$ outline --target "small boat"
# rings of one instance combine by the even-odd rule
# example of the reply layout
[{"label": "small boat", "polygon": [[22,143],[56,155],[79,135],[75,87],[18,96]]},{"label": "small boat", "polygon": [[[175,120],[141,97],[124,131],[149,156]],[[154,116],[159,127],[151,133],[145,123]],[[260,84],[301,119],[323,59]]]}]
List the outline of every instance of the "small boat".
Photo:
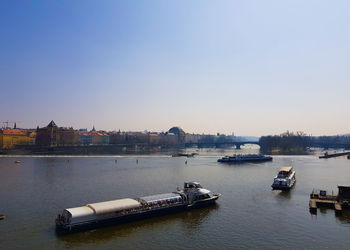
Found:
[{"label": "small boat", "polygon": [[258,162],[271,161],[272,159],[272,157],[268,156],[253,154],[249,154],[247,155],[241,155],[225,156],[220,159],[218,159],[218,162],[227,163],[236,163],[253,162]]},{"label": "small boat", "polygon": [[197,153],[193,153],[189,154],[183,153],[175,153],[177,154],[173,154],[172,157],[183,157],[181,156],[186,157],[190,158],[188,157],[194,157],[194,156],[199,154]]},{"label": "small boat", "polygon": [[18,160],[14,162],[17,164],[22,162]]},{"label": "small boat", "polygon": [[295,172],[292,167],[281,167],[279,171],[277,176],[275,177],[272,186],[271,184],[272,189],[277,190],[288,190],[291,188],[292,188],[296,181]]},{"label": "small boat", "polygon": [[348,154],[347,157],[347,159],[350,159],[350,154]]},{"label": "small boat", "polygon": [[58,214],[56,218],[56,229],[60,232],[65,232],[88,229],[106,225],[112,225],[124,222],[137,220],[185,210],[214,204],[221,194],[213,194],[208,190],[203,188],[199,182],[185,182],[182,191],[178,188],[176,192],[154,195],[137,198],[127,198],[109,201],[88,204],[84,206],[72,208],[64,209],[62,213]]},{"label": "small boat", "polygon": [[1,220],[5,219],[5,215],[1,214],[0,215],[0,220]]}]

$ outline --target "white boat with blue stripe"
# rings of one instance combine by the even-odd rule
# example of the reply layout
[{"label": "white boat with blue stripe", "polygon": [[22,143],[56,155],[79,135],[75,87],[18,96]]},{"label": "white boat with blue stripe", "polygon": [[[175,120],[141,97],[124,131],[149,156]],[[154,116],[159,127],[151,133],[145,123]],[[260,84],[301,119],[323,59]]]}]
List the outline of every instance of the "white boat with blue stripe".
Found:
[{"label": "white boat with blue stripe", "polygon": [[281,167],[277,175],[274,179],[273,184],[271,185],[274,190],[287,190],[291,189],[294,185],[296,181],[295,171],[294,171],[292,167]]}]

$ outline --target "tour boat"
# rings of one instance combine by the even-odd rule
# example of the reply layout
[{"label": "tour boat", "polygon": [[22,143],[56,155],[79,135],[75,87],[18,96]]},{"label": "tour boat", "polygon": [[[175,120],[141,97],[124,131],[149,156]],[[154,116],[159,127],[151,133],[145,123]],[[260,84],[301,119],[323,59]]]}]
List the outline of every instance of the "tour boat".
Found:
[{"label": "tour boat", "polygon": [[108,224],[114,224],[146,218],[174,212],[213,204],[222,194],[212,194],[209,190],[202,188],[199,182],[185,182],[182,190],[178,189],[176,192],[147,196],[136,198],[128,198],[89,204],[79,207],[64,209],[62,213],[57,215],[56,220],[56,229],[60,231],[68,231],[86,229],[92,228]]},{"label": "tour boat", "polygon": [[281,167],[279,171],[277,176],[274,179],[274,181],[272,185],[271,185],[274,190],[288,190],[291,188],[292,188],[296,181],[295,172],[292,167]]},{"label": "tour boat", "polygon": [[239,155],[227,156],[223,157],[220,159],[218,159],[218,162],[229,163],[234,163],[253,162],[258,162],[271,161],[272,159],[272,157],[268,156],[253,154],[250,154],[246,155]]}]

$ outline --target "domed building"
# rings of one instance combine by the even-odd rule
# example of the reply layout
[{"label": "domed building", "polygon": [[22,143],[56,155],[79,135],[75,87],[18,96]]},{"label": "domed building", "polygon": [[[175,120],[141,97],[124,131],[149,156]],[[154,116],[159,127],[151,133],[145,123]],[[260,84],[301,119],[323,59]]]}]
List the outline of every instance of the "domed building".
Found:
[{"label": "domed building", "polygon": [[180,127],[178,126],[176,126],[169,129],[168,133],[171,133],[177,136],[178,143],[182,144],[185,143],[185,134],[184,130]]},{"label": "domed building", "polygon": [[174,126],[176,127],[171,127],[173,128],[169,129],[168,133],[172,133],[176,135],[185,135],[185,133],[181,127],[177,126]]}]

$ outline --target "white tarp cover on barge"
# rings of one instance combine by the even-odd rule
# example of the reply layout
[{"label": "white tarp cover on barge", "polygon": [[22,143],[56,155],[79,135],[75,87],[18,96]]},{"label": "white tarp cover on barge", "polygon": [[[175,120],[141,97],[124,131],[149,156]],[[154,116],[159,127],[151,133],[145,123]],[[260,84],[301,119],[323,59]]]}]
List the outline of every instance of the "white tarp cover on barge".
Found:
[{"label": "white tarp cover on barge", "polygon": [[76,223],[84,222],[95,219],[94,211],[90,208],[86,206],[81,206],[83,207],[78,207],[66,209],[64,210],[62,215],[64,216],[66,221],[73,224]]},{"label": "white tarp cover on barge", "polygon": [[129,209],[137,208],[141,206],[140,202],[130,198],[124,198],[126,199],[121,199],[103,202],[88,204],[87,206],[91,208],[95,213],[97,215],[124,210]]},{"label": "white tarp cover on barge", "polygon": [[174,193],[166,193],[164,194],[160,194],[148,196],[142,197],[139,198],[149,203],[161,201],[173,201],[175,202],[182,201],[182,199],[181,195]]},{"label": "white tarp cover on barge", "polygon": [[107,214],[112,212],[116,212],[129,209],[137,208],[141,206],[140,202],[129,198],[125,198],[127,199],[122,199],[103,202],[89,204],[85,206],[65,209],[62,214],[67,222],[72,224],[85,222],[97,219],[97,216]]}]

